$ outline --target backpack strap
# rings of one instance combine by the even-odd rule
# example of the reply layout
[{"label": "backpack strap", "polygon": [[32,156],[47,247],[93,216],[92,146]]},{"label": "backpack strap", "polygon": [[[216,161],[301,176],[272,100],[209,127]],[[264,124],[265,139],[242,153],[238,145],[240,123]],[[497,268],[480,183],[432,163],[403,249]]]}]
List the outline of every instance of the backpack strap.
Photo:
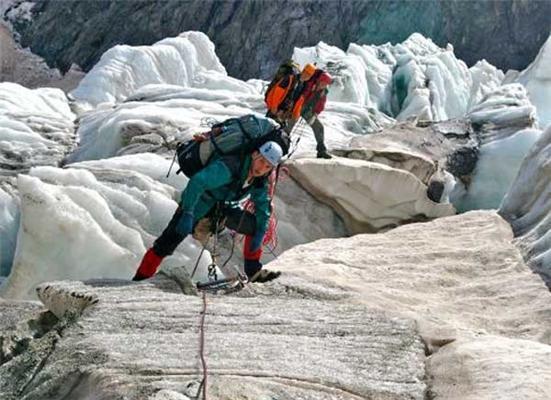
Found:
[{"label": "backpack strap", "polygon": [[230,171],[231,175],[237,180],[240,180],[241,176],[240,175],[242,171],[243,160],[241,156],[235,155],[228,155],[221,157],[221,160],[226,166]]},{"label": "backpack strap", "polygon": [[214,136],[211,136],[209,139],[213,146],[215,151],[220,155],[222,156],[226,156],[227,154],[221,149],[216,141]]}]

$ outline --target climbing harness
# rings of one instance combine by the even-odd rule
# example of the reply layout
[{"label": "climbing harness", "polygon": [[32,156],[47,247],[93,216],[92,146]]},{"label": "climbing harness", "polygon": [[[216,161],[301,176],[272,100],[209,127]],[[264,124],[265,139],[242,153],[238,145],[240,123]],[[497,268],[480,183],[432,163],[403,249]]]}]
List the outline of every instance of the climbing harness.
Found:
[{"label": "climbing harness", "polygon": [[[247,277],[242,275],[237,269],[237,278],[231,278],[217,279],[217,265],[216,265],[218,237],[221,218],[220,219],[219,205],[215,213],[214,234],[214,242],[212,254],[212,261],[208,268],[208,274],[209,282],[203,283],[198,282],[196,285],[197,289],[202,292],[202,301],[203,305],[200,320],[200,348],[199,353],[202,365],[203,375],[195,400],[198,400],[202,392],[202,400],[207,400],[207,385],[208,369],[205,357],[205,320],[207,308],[207,293],[217,293],[221,291],[224,293],[228,293],[240,290],[244,287],[247,282]],[[194,267],[191,277],[193,277],[197,269],[200,260],[207,245],[208,240],[204,245]],[[232,256],[235,243],[235,236],[234,236],[230,255],[223,265],[224,266],[228,263]],[[239,227],[243,220],[243,216],[238,225]]]},{"label": "climbing harness", "polygon": [[[213,241],[213,245],[211,253],[212,261],[207,267],[207,271],[208,282],[197,282],[196,287],[199,291],[213,293],[221,293],[225,294],[241,290],[248,283],[248,279],[237,267],[232,266],[236,273],[236,277],[218,279],[218,268],[217,259],[219,255],[217,251],[218,250],[219,234],[222,229],[221,224],[223,218],[220,204],[217,204],[213,219],[213,224],[211,227]],[[232,234],[232,245],[230,254],[220,268],[224,268],[233,256],[235,244],[235,234]],[[203,253],[208,243],[205,243],[197,260],[191,276],[193,278]],[[237,231],[243,222],[245,213],[243,214],[238,224]]]}]

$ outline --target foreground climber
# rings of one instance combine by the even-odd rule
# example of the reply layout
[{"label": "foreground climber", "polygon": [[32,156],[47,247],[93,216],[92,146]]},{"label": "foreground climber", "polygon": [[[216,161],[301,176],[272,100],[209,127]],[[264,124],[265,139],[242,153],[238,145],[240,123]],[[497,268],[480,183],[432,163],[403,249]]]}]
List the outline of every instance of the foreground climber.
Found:
[{"label": "foreground climber", "polygon": [[331,159],[324,142],[324,127],[318,117],[325,107],[328,91],[328,87],[332,82],[332,77],[326,72],[307,63],[299,74],[295,63],[288,61],[280,66],[276,75],[268,87],[265,97],[266,105],[268,109],[267,116],[274,119],[284,126],[285,130],[290,133],[297,122],[302,117],[312,129],[317,143],[317,158]]},{"label": "foreground climber", "polygon": [[279,277],[279,272],[262,270],[262,264],[256,258],[260,251],[271,213],[268,191],[268,175],[281,161],[283,150],[276,142],[268,141],[252,152],[244,155],[229,155],[216,158],[191,178],[182,194],[180,204],[168,225],[144,256],[133,279],[137,281],[149,278],[155,274],[164,257],[172,254],[176,248],[188,235],[192,233],[200,220],[221,213],[232,214],[236,209],[236,202],[249,195],[255,209],[255,221],[254,232],[245,243],[245,272],[250,281],[266,281]]}]

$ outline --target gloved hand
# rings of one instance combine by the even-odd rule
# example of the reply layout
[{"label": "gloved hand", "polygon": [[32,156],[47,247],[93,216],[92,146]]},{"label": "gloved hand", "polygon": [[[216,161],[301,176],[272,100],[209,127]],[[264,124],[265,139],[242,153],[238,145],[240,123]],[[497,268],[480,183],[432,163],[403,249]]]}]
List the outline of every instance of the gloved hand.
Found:
[{"label": "gloved hand", "polygon": [[250,246],[249,250],[254,253],[260,249],[264,236],[264,232],[257,232],[252,238],[251,243],[250,241]]},{"label": "gloved hand", "polygon": [[180,234],[185,236],[191,233],[193,229],[193,213],[191,212],[184,212],[180,218],[178,222],[176,227],[176,231]]}]

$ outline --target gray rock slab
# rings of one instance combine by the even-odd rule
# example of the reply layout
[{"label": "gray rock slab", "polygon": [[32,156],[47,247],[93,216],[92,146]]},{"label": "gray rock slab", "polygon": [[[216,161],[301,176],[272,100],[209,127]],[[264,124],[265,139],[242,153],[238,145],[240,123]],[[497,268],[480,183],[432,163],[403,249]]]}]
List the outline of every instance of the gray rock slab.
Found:
[{"label": "gray rock slab", "polygon": [[0,298],[0,335],[8,331],[13,330],[18,323],[28,319],[38,311],[44,309],[44,305],[36,301],[23,301],[7,300]]},{"label": "gray rock slab", "polygon": [[424,126],[416,125],[409,122],[401,123],[386,128],[380,132],[375,134],[354,137],[350,142],[349,148],[337,151],[336,154],[346,157],[378,162],[397,168],[404,169],[414,174],[422,181],[426,183],[435,170],[434,162],[438,161],[441,166],[457,177],[469,175],[474,171],[478,157],[478,140],[469,122],[465,120],[458,119],[428,124]]},{"label": "gray rock slab", "polygon": [[[424,347],[413,321],[372,311],[362,305],[334,300],[345,296],[337,287],[317,287],[290,275],[284,281],[270,285],[252,285],[238,296],[207,295],[205,321],[205,356],[208,368],[208,399],[423,399],[425,391]],[[203,301],[201,297],[183,295],[179,285],[162,275],[144,283],[134,283],[126,281],[58,282],[39,286],[39,296],[48,308],[64,314],[55,343],[46,351],[17,357],[0,367],[0,389],[10,399],[174,399],[193,398],[197,393],[202,375],[200,356],[200,324]],[[20,359],[24,359],[27,367],[36,371],[17,386],[10,384],[11,378],[21,370]],[[32,355],[39,365],[34,365],[27,360]],[[46,336],[36,342],[51,340]],[[84,308],[81,317],[75,317]]]}]

